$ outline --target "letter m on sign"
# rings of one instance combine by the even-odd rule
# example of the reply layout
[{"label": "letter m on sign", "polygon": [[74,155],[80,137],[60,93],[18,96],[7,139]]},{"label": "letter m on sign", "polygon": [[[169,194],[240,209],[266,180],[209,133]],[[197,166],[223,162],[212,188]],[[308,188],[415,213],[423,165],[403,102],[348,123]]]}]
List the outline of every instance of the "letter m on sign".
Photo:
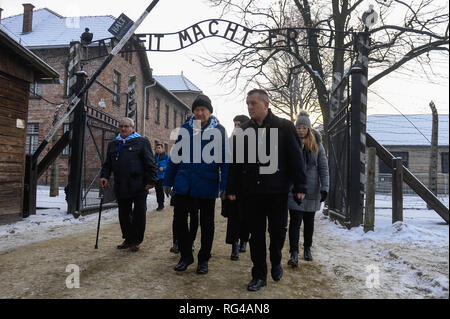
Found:
[{"label": "letter m on sign", "polygon": [[133,119],[137,124],[137,105],[136,96],[137,98],[136,89],[136,77],[135,75],[131,75],[129,76],[128,87],[128,94],[127,113],[127,117]]}]

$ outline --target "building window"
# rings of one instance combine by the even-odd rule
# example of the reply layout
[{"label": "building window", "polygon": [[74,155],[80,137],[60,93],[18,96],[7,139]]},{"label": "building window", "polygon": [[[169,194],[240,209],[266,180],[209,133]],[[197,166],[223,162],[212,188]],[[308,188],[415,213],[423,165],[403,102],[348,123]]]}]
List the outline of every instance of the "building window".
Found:
[{"label": "building window", "polygon": [[161,103],[160,99],[156,99],[155,116],[155,123],[160,124],[160,109]]},{"label": "building window", "polygon": [[[395,157],[399,157],[402,158],[403,164],[407,169],[409,166],[409,153],[407,152],[391,152]],[[382,174],[392,174],[392,170],[381,160],[379,162],[379,173]]]},{"label": "building window", "polygon": [[40,99],[42,95],[42,85],[38,83],[35,82],[30,84],[30,98],[33,99]]},{"label": "building window", "polygon": [[164,149],[166,154],[169,154],[169,146],[166,142],[164,145]]},{"label": "building window", "polygon": [[166,104],[166,116],[165,127],[168,128],[169,128],[169,113],[170,109],[169,105]]},{"label": "building window", "polygon": [[441,152],[441,157],[442,173],[448,174],[449,172],[449,152],[443,152],[442,154]]},{"label": "building window", "polygon": [[27,126],[26,147],[26,154],[31,155],[36,151],[39,145],[39,124],[35,123],[31,123]]},{"label": "building window", "polygon": [[120,86],[121,80],[121,74],[118,72],[114,70],[114,79],[113,77],[114,88],[113,90],[115,94],[113,96],[113,104],[120,106],[120,96],[119,96],[121,88]]},{"label": "building window", "polygon": [[[66,156],[70,155],[70,146],[67,146],[63,151],[62,155]],[[63,133],[65,133],[70,130],[70,124],[68,123],[64,124],[63,125]]]}]

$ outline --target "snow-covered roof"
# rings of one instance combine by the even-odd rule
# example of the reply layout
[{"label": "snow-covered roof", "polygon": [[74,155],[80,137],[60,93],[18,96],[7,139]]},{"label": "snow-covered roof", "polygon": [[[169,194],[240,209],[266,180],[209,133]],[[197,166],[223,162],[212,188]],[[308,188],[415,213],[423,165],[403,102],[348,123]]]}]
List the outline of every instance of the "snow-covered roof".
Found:
[{"label": "snow-covered roof", "polygon": [[73,17],[64,17],[46,8],[34,10],[33,15],[33,19],[32,32],[22,34],[23,22],[23,14],[13,16],[2,19],[2,24],[7,32],[14,38],[18,38],[20,43],[30,49],[36,48],[55,47],[68,47],[71,41],[80,41],[81,34],[85,31],[85,28],[89,28],[91,33],[93,33],[93,41],[112,37],[108,30],[115,20],[114,16],[95,16]]},{"label": "snow-covered roof", "polygon": [[40,58],[28,49],[19,43],[19,39],[10,35],[5,29],[3,25],[0,24],[0,46],[6,47],[12,50],[15,54],[23,59],[23,61],[26,61],[28,66],[35,71],[35,81],[47,79],[58,79],[60,74]]},{"label": "snow-covered roof", "polygon": [[155,79],[165,87],[169,90],[173,92],[202,92],[200,88],[199,88],[188,79],[182,74],[183,75],[172,75],[158,76],[154,76]]},{"label": "snow-covered roof", "polygon": [[[367,132],[371,134],[380,144],[387,146],[430,146],[432,127],[432,114],[410,114],[408,115],[374,115],[368,116],[367,125]],[[449,146],[449,114],[439,114],[438,141],[439,146]]]}]

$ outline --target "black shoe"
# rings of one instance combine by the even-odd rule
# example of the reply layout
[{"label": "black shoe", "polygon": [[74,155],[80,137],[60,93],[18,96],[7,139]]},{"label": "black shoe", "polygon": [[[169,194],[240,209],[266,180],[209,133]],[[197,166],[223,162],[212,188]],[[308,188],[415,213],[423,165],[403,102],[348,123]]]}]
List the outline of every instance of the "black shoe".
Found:
[{"label": "black shoe", "polygon": [[174,270],[178,272],[181,272],[186,271],[189,266],[194,263],[194,259],[191,257],[189,258],[179,260],[181,261],[175,266]]},{"label": "black shoe", "polygon": [[247,290],[250,291],[259,291],[261,288],[266,286],[266,281],[261,279],[253,279],[248,285]]},{"label": "black shoe", "polygon": [[304,259],[307,261],[313,261],[313,259],[311,253],[310,248],[304,248]]},{"label": "black shoe", "polygon": [[243,241],[241,241],[240,245],[239,252],[244,253],[246,252],[247,242]]},{"label": "black shoe", "polygon": [[204,262],[199,262],[197,269],[197,274],[207,274],[208,272],[208,262],[206,261]]},{"label": "black shoe", "polygon": [[281,280],[283,276],[283,269],[281,265],[276,266],[272,267],[271,272],[271,273],[273,280],[277,282]]},{"label": "black shoe", "polygon": [[298,267],[298,251],[293,251],[292,253],[291,251],[291,256],[288,262],[288,266],[289,265],[293,267]]},{"label": "black shoe", "polygon": [[131,247],[131,243],[129,243],[126,239],[123,243],[117,246],[117,249],[122,250],[127,249]]},{"label": "black shoe", "polygon": [[232,251],[230,259],[234,261],[237,261],[239,258],[239,243],[237,242],[232,245]]},{"label": "black shoe", "polygon": [[139,251],[140,247],[138,244],[133,244],[131,245],[130,246],[130,251],[135,252]]},{"label": "black shoe", "polygon": [[170,250],[171,253],[178,254],[179,252],[178,242],[176,241],[174,241],[173,246]]}]

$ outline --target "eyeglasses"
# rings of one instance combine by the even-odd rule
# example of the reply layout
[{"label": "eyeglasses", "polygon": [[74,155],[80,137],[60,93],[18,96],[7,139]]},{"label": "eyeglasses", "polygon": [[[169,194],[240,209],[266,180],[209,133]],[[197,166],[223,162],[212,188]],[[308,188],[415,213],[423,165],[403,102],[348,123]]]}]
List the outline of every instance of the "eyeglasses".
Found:
[{"label": "eyeglasses", "polygon": [[119,128],[128,128],[132,126],[129,125],[119,125]]}]

